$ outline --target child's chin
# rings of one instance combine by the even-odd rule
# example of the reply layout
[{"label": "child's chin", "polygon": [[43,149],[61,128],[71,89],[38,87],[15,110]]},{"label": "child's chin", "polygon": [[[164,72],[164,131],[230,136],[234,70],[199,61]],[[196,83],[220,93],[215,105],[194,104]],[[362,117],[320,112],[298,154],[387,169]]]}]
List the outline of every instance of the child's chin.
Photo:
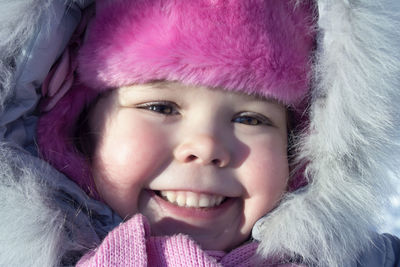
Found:
[{"label": "child's chin", "polygon": [[201,227],[197,227],[187,223],[170,218],[164,218],[159,221],[155,223],[151,223],[151,232],[153,236],[170,236],[178,234],[184,234],[188,235],[191,239],[198,243],[203,250],[207,250],[228,251],[232,249],[245,241],[247,237],[240,238],[237,234],[228,234],[233,231],[224,232],[226,229],[222,229],[219,231],[214,227],[207,228]]}]

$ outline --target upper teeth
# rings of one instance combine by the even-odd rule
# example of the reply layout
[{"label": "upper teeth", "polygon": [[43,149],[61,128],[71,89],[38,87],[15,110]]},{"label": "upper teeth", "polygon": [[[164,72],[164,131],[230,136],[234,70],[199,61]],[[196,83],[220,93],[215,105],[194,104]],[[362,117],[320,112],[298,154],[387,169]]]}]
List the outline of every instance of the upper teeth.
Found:
[{"label": "upper teeth", "polygon": [[192,192],[184,191],[160,191],[161,196],[166,200],[171,203],[175,204],[182,207],[194,207],[199,208],[212,207],[220,205],[224,198],[223,196],[212,195],[206,194],[201,194]]}]

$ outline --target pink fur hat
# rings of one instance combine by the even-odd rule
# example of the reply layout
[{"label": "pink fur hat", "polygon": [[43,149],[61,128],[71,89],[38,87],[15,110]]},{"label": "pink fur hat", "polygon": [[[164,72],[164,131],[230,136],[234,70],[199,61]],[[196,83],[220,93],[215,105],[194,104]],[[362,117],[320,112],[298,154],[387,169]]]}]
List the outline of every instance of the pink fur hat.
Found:
[{"label": "pink fur hat", "polygon": [[170,80],[195,85],[203,85],[275,98],[286,104],[296,104],[303,98],[309,87],[310,53],[314,39],[312,28],[312,16],[309,2],[296,5],[294,0],[204,0],[194,1],[172,0],[118,0],[102,2],[97,9],[96,18],[90,28],[87,39],[81,50],[79,60],[79,72],[81,81],[90,87],[100,89],[115,88],[131,84],[148,82],[154,80]]},{"label": "pink fur hat", "polygon": [[78,54],[78,79],[69,91],[40,119],[38,127],[38,142],[42,156],[58,169],[66,174],[88,192],[94,192],[94,187],[86,161],[73,144],[77,121],[84,108],[92,101],[99,92],[128,85],[160,80],[179,81],[186,84],[204,86],[274,98],[289,106],[297,106],[306,96],[309,88],[311,67],[311,54],[314,46],[313,11],[312,1],[275,0],[116,0],[96,1],[96,14],[88,28],[86,39]]}]

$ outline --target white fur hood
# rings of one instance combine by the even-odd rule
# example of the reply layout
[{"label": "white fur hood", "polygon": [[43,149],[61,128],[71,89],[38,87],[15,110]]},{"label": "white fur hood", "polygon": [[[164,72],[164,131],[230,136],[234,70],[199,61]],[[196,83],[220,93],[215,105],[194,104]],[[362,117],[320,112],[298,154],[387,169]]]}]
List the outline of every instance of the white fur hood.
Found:
[{"label": "white fur hood", "polygon": [[[400,0],[318,0],[318,35],[313,74],[313,86],[309,108],[310,126],[296,141],[296,154],[299,160],[307,163],[305,173],[310,184],[292,193],[288,193],[276,209],[257,222],[253,230],[253,237],[261,242],[259,253],[264,256],[278,255],[301,256],[306,264],[320,266],[356,266],[355,258],[368,248],[376,238],[374,232],[381,222],[381,209],[391,191],[391,177],[400,177],[400,113],[397,106],[400,100]],[[20,0],[0,0],[0,152],[0,266],[52,266],[73,264],[65,260],[69,255],[72,260],[101,240],[107,232],[122,221],[108,207],[87,197],[77,186],[37,157],[35,143],[36,107],[39,97],[39,88],[51,66],[63,50],[80,18],[80,11],[90,4],[92,0]]]}]

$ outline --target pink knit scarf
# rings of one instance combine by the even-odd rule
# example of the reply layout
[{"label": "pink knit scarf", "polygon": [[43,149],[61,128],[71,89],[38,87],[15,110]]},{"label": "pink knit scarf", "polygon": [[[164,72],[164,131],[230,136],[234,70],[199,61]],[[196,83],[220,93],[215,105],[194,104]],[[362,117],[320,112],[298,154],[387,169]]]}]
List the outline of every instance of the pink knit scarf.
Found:
[{"label": "pink knit scarf", "polygon": [[99,247],[85,255],[77,264],[78,267],[111,266],[130,266],[134,267],[153,266],[183,266],[187,267],[210,266],[274,266],[278,267],[303,266],[291,263],[279,263],[274,261],[257,258],[255,254],[258,246],[258,242],[252,242],[239,247],[228,253],[217,251],[203,251],[200,246],[187,236],[182,234],[162,237],[158,236],[150,236],[150,229],[147,220],[143,215],[137,214],[128,221],[122,224],[108,234]]}]

